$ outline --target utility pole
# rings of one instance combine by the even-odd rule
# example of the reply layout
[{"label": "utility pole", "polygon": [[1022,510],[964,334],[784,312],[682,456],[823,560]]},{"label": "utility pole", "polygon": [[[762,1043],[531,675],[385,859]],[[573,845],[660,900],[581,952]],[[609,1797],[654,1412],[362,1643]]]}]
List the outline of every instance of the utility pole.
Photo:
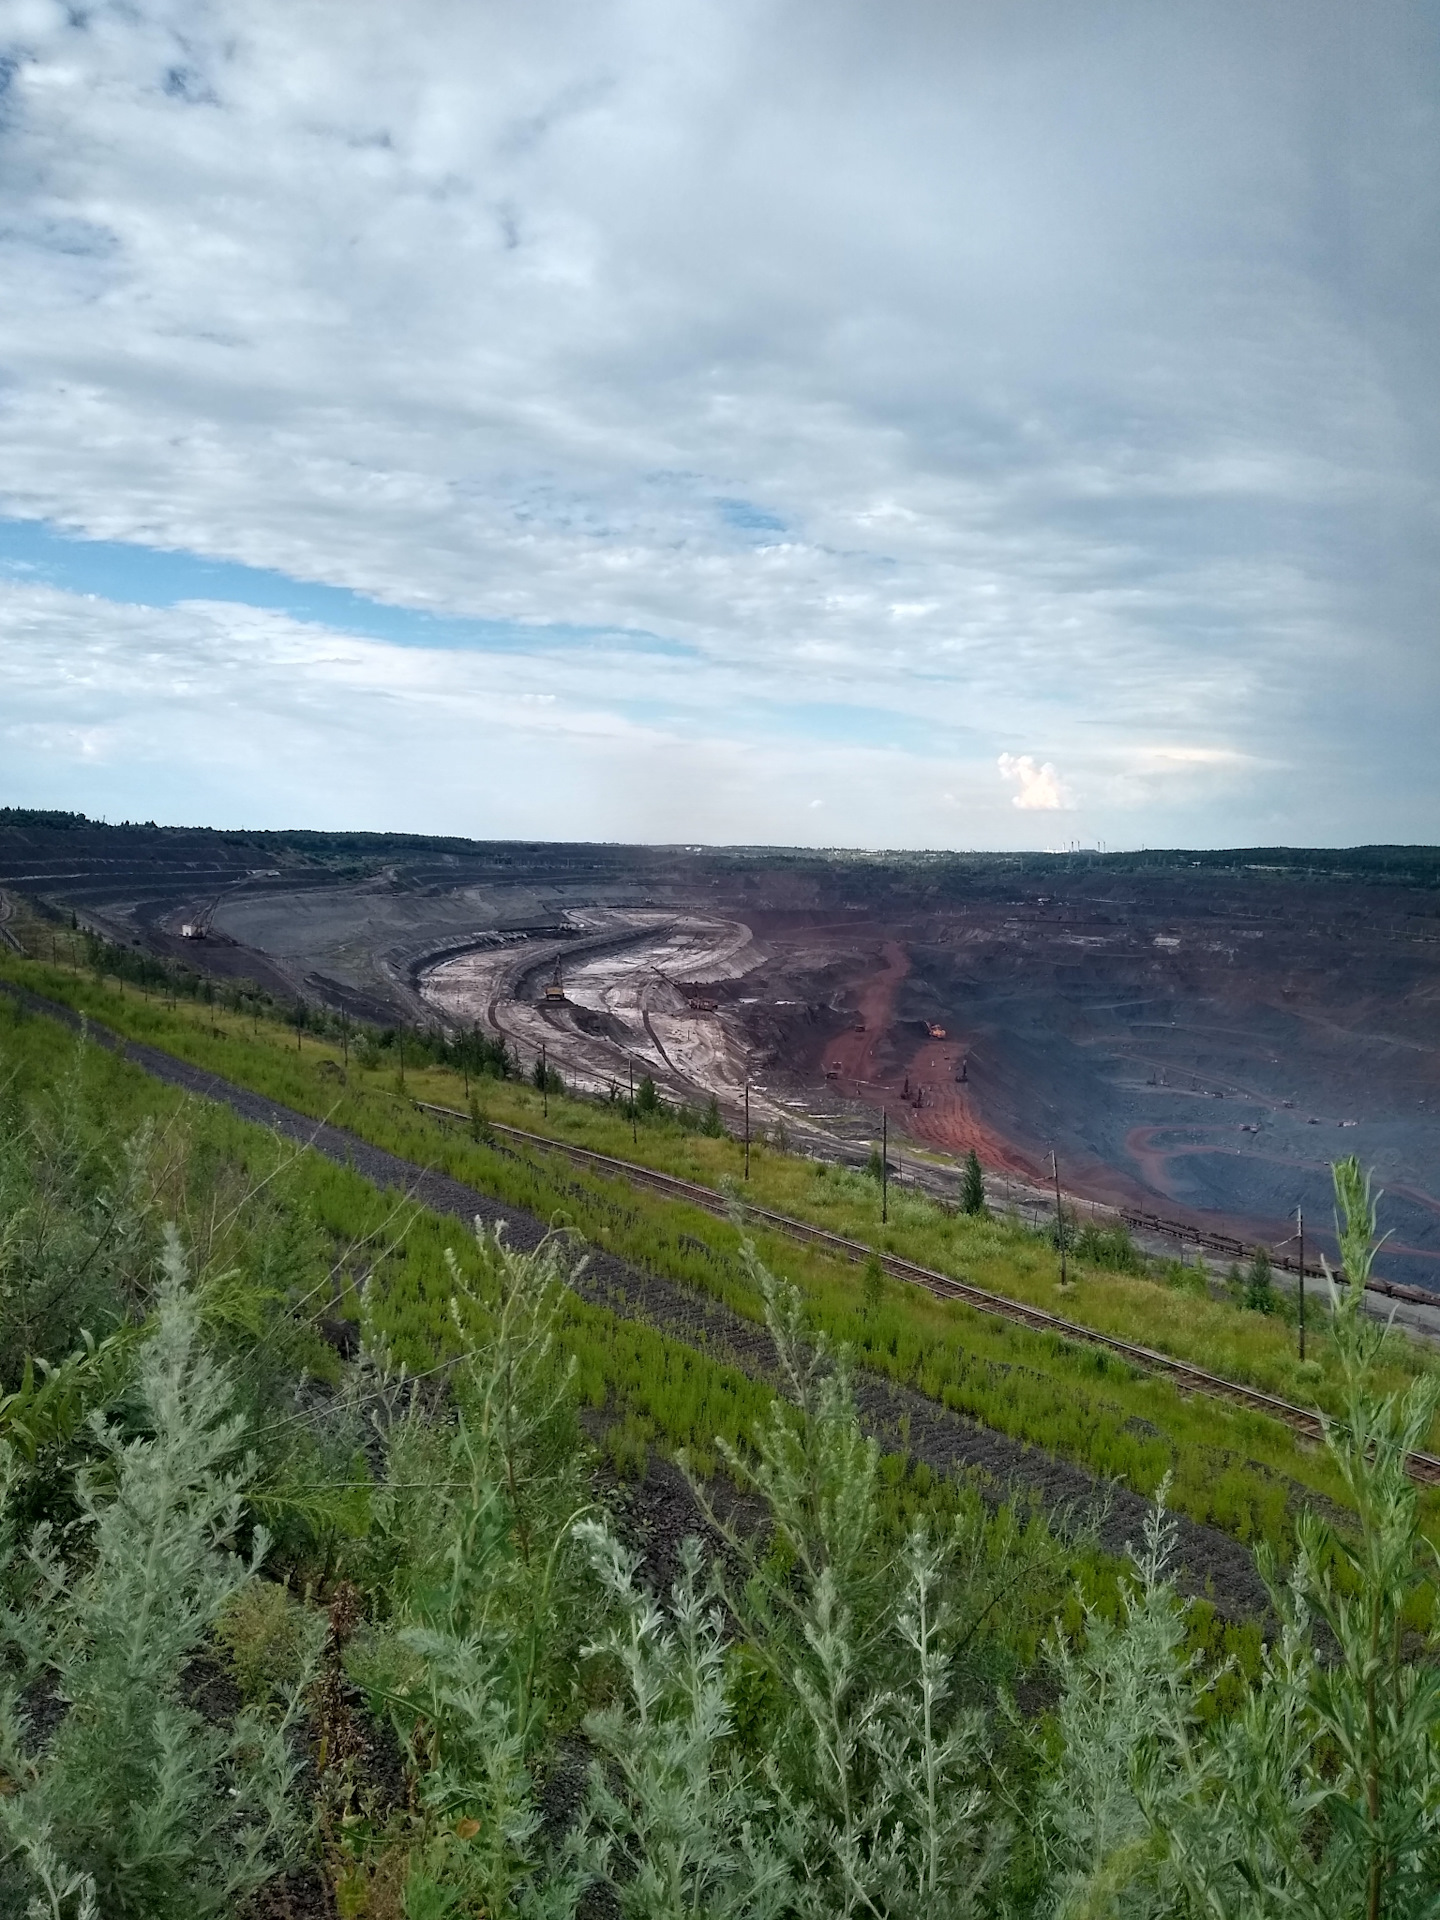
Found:
[{"label": "utility pole", "polygon": [[1052,1147],[1050,1154],[1055,1189],[1056,1207],[1057,1237],[1060,1260],[1060,1284],[1063,1288],[1068,1285],[1067,1260],[1064,1232],[1063,1212],[1058,1174],[1058,1163],[1055,1151]]},{"label": "utility pole", "polygon": [[345,1074],[348,1082],[348,1029],[349,1023],[348,1016],[342,1009],[341,1019],[342,1049],[343,1053]]},{"label": "utility pole", "polygon": [[633,1055],[627,1055],[627,1062],[629,1089],[629,1099],[630,1115],[632,1122],[632,1144],[638,1144],[638,1136],[635,1104],[633,1070]]},{"label": "utility pole", "polygon": [[744,1088],[744,1177],[747,1182],[750,1177],[750,1118],[749,1085],[747,1075]]},{"label": "utility pole", "polygon": [[882,1225],[888,1223],[888,1109],[882,1109],[882,1160],[881,1179],[882,1201]]},{"label": "utility pole", "polygon": [[541,1071],[542,1113],[544,1117],[548,1118],[548,1071],[546,1043],[542,1042],[541,1053]]},{"label": "utility pole", "polygon": [[401,1092],[404,1092],[405,1084],[404,1030],[403,1026],[398,1030],[399,1048],[399,1084]]},{"label": "utility pole", "polygon": [[1305,1284],[1305,1253],[1303,1207],[1297,1206],[1296,1214],[1298,1231],[1299,1275],[1298,1312],[1299,1347],[1299,1359],[1303,1363],[1306,1357]]}]

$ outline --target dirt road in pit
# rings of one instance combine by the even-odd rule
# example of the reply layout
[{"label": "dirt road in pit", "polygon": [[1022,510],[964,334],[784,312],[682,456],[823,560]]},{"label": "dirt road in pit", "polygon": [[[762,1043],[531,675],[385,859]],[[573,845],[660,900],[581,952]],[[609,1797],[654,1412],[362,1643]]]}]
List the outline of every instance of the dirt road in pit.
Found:
[{"label": "dirt road in pit", "polygon": [[[740,1025],[703,992],[708,984],[736,979],[757,965],[760,954],[748,925],[734,919],[646,910],[568,910],[569,937],[472,950],[440,961],[421,976],[421,994],[455,1026],[480,1022],[506,1041],[526,1069],[545,1046],[548,1060],[575,1087],[600,1092],[646,1073],[673,1100],[702,1104],[712,1093],[733,1110],[739,1106],[750,1071],[749,1047]],[[758,1091],[753,1098],[758,1121],[777,1118]],[[560,994],[552,1000],[546,994],[556,967]]]},{"label": "dirt road in pit", "polygon": [[848,1093],[853,1088],[858,1098],[865,1098],[864,1087],[879,1088],[876,1073],[877,1052],[894,1020],[895,1001],[901,984],[910,970],[909,956],[897,942],[887,939],[881,945],[881,967],[860,987],[858,1012],[852,1030],[835,1037],[824,1050],[823,1067],[827,1078],[836,1078],[841,1092]]},{"label": "dirt road in pit", "polygon": [[970,1045],[964,1036],[932,1037],[913,1050],[898,1073],[885,1063],[899,991],[912,966],[901,943],[887,939],[882,943],[880,965],[859,990],[856,1020],[852,1030],[835,1037],[824,1050],[822,1069],[839,1094],[854,1097],[886,1111],[892,1123],[913,1137],[954,1155],[973,1149],[989,1169],[1035,1180],[1042,1172],[978,1117],[965,1079]]},{"label": "dirt road in pit", "polygon": [[928,1039],[911,1054],[902,1082],[901,1124],[911,1136],[955,1155],[973,1150],[987,1168],[1031,1182],[1042,1177],[1044,1171],[980,1118],[968,1079],[970,1050],[965,1038]]}]

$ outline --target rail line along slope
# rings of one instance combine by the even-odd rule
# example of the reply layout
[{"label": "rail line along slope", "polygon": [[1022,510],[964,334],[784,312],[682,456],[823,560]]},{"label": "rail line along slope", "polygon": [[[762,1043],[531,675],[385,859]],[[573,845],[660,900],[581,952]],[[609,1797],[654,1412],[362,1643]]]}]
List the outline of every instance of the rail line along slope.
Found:
[{"label": "rail line along slope", "polygon": [[[1093,1524],[1102,1551],[1120,1556],[1140,1537],[1151,1504],[1131,1489],[966,1418],[904,1384],[858,1370],[856,1399],[867,1427],[889,1450],[905,1453],[941,1474],[954,1470],[979,1474],[982,1491],[992,1500],[1032,1497],[1066,1524]],[[502,1225],[514,1246],[533,1249],[554,1225],[433,1168],[411,1161],[167,1053],[87,1021],[89,1037],[157,1080],[225,1108],[345,1167],[382,1189],[399,1189],[418,1205],[463,1224]],[[763,1327],[715,1300],[591,1244],[576,1282],[583,1298],[624,1318],[639,1320],[674,1341],[769,1384],[773,1379],[773,1357]],[[1226,1619],[1256,1618],[1266,1607],[1266,1591],[1248,1548],[1223,1531],[1179,1514],[1178,1579],[1183,1590],[1209,1598]],[[32,1012],[79,1030],[81,1022],[72,1009],[1,981],[0,991]]]},{"label": "rail line along slope", "polygon": [[[1282,1540],[1286,1501],[1307,1499],[1316,1468],[1296,1429],[1253,1404],[1219,1415],[1223,1400],[1136,1367],[1111,1347],[1112,1372],[1105,1373],[1106,1341],[1080,1341],[1016,1315],[986,1314],[982,1301],[911,1293],[896,1322],[885,1310],[877,1323],[863,1310],[849,1251],[828,1242],[823,1228],[840,1218],[871,1234],[862,1196],[879,1196],[872,1183],[825,1165],[780,1154],[760,1160],[756,1181],[776,1192],[803,1202],[820,1201],[820,1233],[790,1243],[811,1253],[791,1260],[791,1271],[812,1294],[818,1323],[854,1345],[868,1363],[900,1383],[923,1382],[924,1392],[983,1424],[1106,1474],[1122,1474],[1143,1491],[1159,1483],[1167,1453],[1176,1474],[1176,1499],[1193,1517]],[[193,1067],[210,1068],[259,1090],[261,1098],[316,1118],[340,1110],[359,1135],[455,1173],[474,1165],[496,1195],[538,1192],[528,1171],[517,1186],[501,1163],[454,1135],[449,1145],[433,1127],[404,1123],[410,1101],[396,1098],[394,1052],[382,1070],[383,1052],[365,1066],[351,1060],[353,1087],[345,1089],[338,1027],[329,1039],[308,1034],[300,1052],[295,1027],[286,1035],[259,1018],[253,1038],[249,1013],[242,1023],[200,1005],[174,1010],[49,966],[11,966],[12,976],[53,990],[101,1020],[117,1019],[123,1032],[178,1048]],[[1227,1342],[1241,1338],[1246,1377],[1281,1400],[1271,1377],[1291,1379],[1295,1357],[1282,1325],[1214,1303],[1196,1302],[1154,1283],[1095,1273],[1077,1296],[1082,1320],[1101,1312],[1100,1330],[1138,1347],[1129,1330],[1163,1314],[1162,1348],[1184,1329],[1178,1355],[1202,1372],[1207,1351],[1231,1355]],[[649,1207],[627,1204],[618,1192],[584,1193],[551,1172],[542,1178],[544,1217],[559,1205],[596,1242],[712,1291],[719,1268],[696,1263],[700,1244],[712,1239],[710,1228],[682,1222],[703,1220],[698,1201],[676,1188]],[[1055,1279],[1040,1242],[1017,1226],[998,1219],[982,1232],[983,1247],[953,1214],[921,1202],[904,1233],[910,1255],[930,1245],[922,1224],[932,1221],[933,1250],[952,1276],[974,1277],[952,1263],[959,1243],[980,1258],[982,1276],[999,1260],[1003,1290],[1018,1282],[1021,1304],[1046,1306]],[[680,1133],[675,1139],[682,1165],[740,1168],[734,1142]],[[604,1103],[562,1101],[550,1124],[605,1136],[621,1131]],[[539,1095],[513,1082],[489,1082],[501,1104],[540,1113]],[[554,1139],[526,1144],[532,1155],[557,1164]],[[459,1091],[459,1069],[437,1068],[427,1076]],[[633,1222],[611,1241],[610,1221]],[[1272,1349],[1283,1363],[1279,1372],[1262,1356]],[[649,1145],[663,1152],[663,1127]],[[707,1190],[712,1219],[717,1201],[713,1187]],[[759,1219],[762,1245],[770,1223]],[[788,1259],[777,1242],[772,1258]]]},{"label": "rail line along slope", "polygon": [[[1268,1329],[1249,1315],[1236,1316],[1233,1312],[1205,1310],[1175,1302],[1156,1315],[1165,1296],[1150,1284],[1138,1287],[1115,1274],[1107,1278],[1092,1276],[1093,1283],[1074,1298],[1084,1306],[1078,1317],[1094,1330],[1160,1348],[1176,1358],[1195,1364],[1205,1371],[1265,1389],[1280,1399],[1296,1400],[1292,1387],[1302,1382],[1288,1378],[1294,1371],[1292,1352],[1290,1364],[1283,1364],[1285,1342],[1282,1334],[1278,1346],[1274,1337],[1280,1322]],[[121,1026],[138,1037],[160,1038],[167,1032],[188,1056],[223,1071],[237,1072],[243,1080],[257,1069],[267,1091],[299,1096],[299,1104],[310,1112],[324,1111],[332,1096],[314,1083],[316,1070],[342,1081],[340,1046],[344,1027],[332,1019],[328,1027],[336,1057],[327,1066],[307,1049],[310,1071],[301,1071],[301,1056],[295,1053],[296,1029],[292,1027],[282,1050],[275,1049],[276,1034],[267,1040],[261,1037],[258,1008],[250,1008],[257,1015],[256,1037],[258,1052],[249,1048],[249,1014],[241,1031],[245,1037],[242,1045],[229,1044],[198,1003],[208,997],[200,994],[188,1012],[177,1019],[173,1005],[169,1018],[157,1020],[115,991],[101,990],[98,977],[93,988],[83,988],[74,1004],[89,1004],[103,1018],[119,1018]],[[844,1163],[846,1156],[831,1145],[819,1147],[817,1159],[789,1159],[792,1175],[786,1175],[787,1156],[780,1153],[775,1162],[762,1165],[759,1184],[772,1194],[771,1204],[789,1212],[799,1212],[813,1223],[826,1228],[836,1226],[836,1210],[845,1182],[838,1179],[827,1189],[813,1186],[804,1178],[805,1172],[823,1173],[827,1164]],[[947,1186],[941,1173],[909,1159],[906,1166],[917,1174],[906,1189],[913,1193],[918,1188],[933,1194],[940,1204],[928,1210],[932,1231],[914,1243],[914,1230],[919,1220],[912,1220],[906,1234],[912,1245],[889,1249],[925,1265],[940,1266],[952,1272],[951,1233],[943,1227],[947,1200],[953,1200],[953,1190]],[[616,1157],[624,1157],[631,1128],[603,1119],[605,1108],[582,1100],[567,1116],[568,1104],[564,1102],[544,1131],[579,1140],[582,1144],[600,1146]],[[981,1274],[965,1276],[1008,1297],[1018,1295],[1032,1304],[1049,1305],[1048,1300],[1037,1299],[1034,1282],[1024,1283],[1013,1261],[997,1260],[984,1253]],[[662,1150],[658,1164],[671,1170],[700,1173],[701,1160],[710,1168],[703,1176],[713,1184],[722,1171],[718,1147],[696,1159],[697,1145],[693,1143],[682,1150]],[[428,1045],[431,1057],[439,1060],[438,1077],[440,1084],[449,1083],[459,1092],[460,1067],[465,1049],[457,1045],[441,1060],[434,1053],[434,1044],[417,1035],[422,1052]],[[73,969],[47,973],[41,969],[46,978],[52,978],[62,998],[73,999],[78,984]],[[842,1230],[853,1235],[859,1223],[854,1204],[864,1185],[850,1189],[850,1200],[841,1204],[840,1211],[851,1223]],[[1406,1306],[1404,1313],[1423,1322],[1431,1310],[1427,1293],[1418,1295],[1425,1307]],[[1004,1181],[1006,1209],[1012,1196],[1018,1194],[1021,1207],[1027,1197],[1016,1182]],[[371,1069],[383,1063],[384,1050],[375,1051],[375,1035],[363,1043],[372,1051]],[[1053,1210],[1053,1199],[1033,1193],[1029,1198],[1041,1202],[1039,1212],[1042,1218]],[[506,1094],[501,1105],[525,1108],[525,1095]],[[123,949],[116,960],[123,971],[135,964]],[[858,1237],[875,1238],[878,1223],[866,1224]],[[1242,1251],[1234,1242],[1222,1250],[1233,1260]],[[1023,1233],[1014,1248],[1022,1267],[1027,1263],[1022,1252]],[[528,1124],[516,1111],[496,1116],[512,1118],[521,1126]],[[1170,1278],[1180,1284],[1187,1279],[1178,1269]],[[982,1258],[982,1249],[971,1246],[968,1253]],[[1395,1294],[1403,1290],[1382,1284],[1382,1290]],[[489,1071],[482,1060],[476,1060],[477,1070]],[[939,1261],[927,1256],[944,1252],[946,1257]],[[626,1134],[626,1147],[619,1146],[620,1133]],[[315,1034],[324,1053],[323,1033]],[[403,1052],[400,1092],[404,1091]],[[1146,1225],[1159,1226],[1165,1223],[1151,1220]],[[650,1159],[654,1155],[647,1153],[635,1157]],[[1073,1196],[1067,1196],[1067,1208],[1072,1206]],[[362,1073],[360,1084],[362,1089],[367,1076]],[[1162,1244],[1158,1250],[1163,1253],[1170,1251]],[[661,1146],[658,1136],[651,1148]],[[793,1175],[800,1174],[798,1187]],[[389,1055],[393,1066],[397,1055]],[[233,991],[226,1000],[235,1000]],[[417,1064],[412,1053],[412,1068]]]},{"label": "rail line along slope", "polygon": [[[1308,1439],[1321,1438],[1323,1419],[1314,1411],[1215,1374],[1135,1342],[1126,1341],[1020,1301],[1010,1299],[952,1276],[771,1210],[746,1204],[743,1213],[773,1226],[790,1238],[826,1247],[856,1262],[875,1258],[892,1277],[917,1285],[941,1298],[959,1300],[980,1311],[1081,1344],[1103,1348],[1148,1371],[1163,1375],[1188,1391],[1209,1395],[1283,1420]],[[711,1189],[641,1165],[492,1121],[493,1130],[586,1164],[604,1167],[637,1184],[677,1196],[723,1218],[736,1204]],[[1407,1456],[1412,1477],[1425,1485],[1440,1485],[1440,1457],[1418,1451]],[[470,1117],[454,1109],[417,1101],[424,1110],[464,1124]]]}]

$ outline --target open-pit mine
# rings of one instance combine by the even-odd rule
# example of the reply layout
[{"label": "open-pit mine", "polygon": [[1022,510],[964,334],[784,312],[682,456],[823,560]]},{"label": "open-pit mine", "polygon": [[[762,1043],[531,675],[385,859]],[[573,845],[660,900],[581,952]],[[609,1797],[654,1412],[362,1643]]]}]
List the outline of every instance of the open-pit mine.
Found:
[{"label": "open-pit mine", "polygon": [[1440,1289],[1440,855],[1426,849],[1049,856],[908,855],[499,844],[372,835],[242,834],[95,825],[79,817],[10,815],[0,825],[0,887],[123,942],[379,1024],[437,1024],[502,1037],[527,1070],[539,1054],[579,1089],[621,1090],[648,1074],[667,1098],[697,1106],[714,1096],[732,1126],[748,1098],[752,1125],[824,1151],[867,1151],[885,1119],[893,1149],[940,1170],[973,1147],[994,1177],[1032,1193],[1047,1179],[1053,1149],[1067,1192],[1196,1231],[1284,1248],[1300,1206],[1323,1247],[1330,1160],[1352,1151],[1376,1172],[1393,1230],[1377,1269],[1396,1281]]}]

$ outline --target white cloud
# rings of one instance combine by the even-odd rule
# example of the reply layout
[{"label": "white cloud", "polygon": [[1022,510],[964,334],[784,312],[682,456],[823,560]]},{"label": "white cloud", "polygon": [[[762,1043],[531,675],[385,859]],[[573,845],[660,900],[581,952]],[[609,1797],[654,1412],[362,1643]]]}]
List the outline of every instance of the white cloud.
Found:
[{"label": "white cloud", "polygon": [[[1433,62],[1329,0],[1303,68],[1259,19],[1222,31],[1202,4],[1106,16],[1059,6],[904,10],[884,26],[854,4],[621,0],[495,8],[422,0],[402,15],[371,0],[100,0],[84,9],[20,0],[5,15],[17,66],[0,111],[0,416],[6,441],[0,507],[109,539],[233,558],[415,607],[547,630],[619,629],[689,649],[688,661],[574,649],[494,714],[518,752],[536,699],[605,727],[754,742],[764,724],[805,762],[820,706],[912,769],[877,806],[880,838],[920,832],[917,794],[959,738],[967,842],[1017,823],[980,796],[1002,741],[1043,737],[1087,797],[1126,811],[1163,784],[1181,838],[1238,837],[1202,773],[1259,767],[1283,711],[1298,773],[1279,809],[1310,832],[1321,817],[1414,837],[1429,816],[1423,781],[1382,781],[1375,732],[1419,726],[1438,698],[1427,580],[1440,436],[1430,314],[1439,285]],[[478,671],[457,652],[436,660],[433,695],[399,672],[392,699],[417,711]],[[1341,85],[1356,140],[1314,148],[1320,103]],[[1365,660],[1363,699],[1331,694]]]},{"label": "white cloud", "polygon": [[[813,842],[821,809],[828,843],[872,846],[892,833],[901,844],[947,846],[950,829],[926,794],[966,778],[965,766],[897,751],[811,741],[775,746],[725,724],[707,668],[628,655],[618,643],[602,657],[466,653],[374,641],[242,605],[194,602],[166,609],[121,605],[26,583],[0,587],[0,761],[11,801],[38,805],[59,788],[84,810],[113,817],[212,819],[267,826],[306,824],[580,839]],[[678,688],[698,674],[708,683],[691,697],[712,709],[702,727],[690,708],[618,712],[616,688],[651,691],[669,672]],[[1023,844],[998,806],[991,806],[996,844]],[[971,770],[972,817],[986,813],[979,767]]]},{"label": "white cloud", "polygon": [[1032,756],[1004,753],[999,756],[998,765],[1002,779],[1015,783],[1018,789],[1011,801],[1015,808],[1026,811],[1046,811],[1070,809],[1076,804],[1052,763],[1037,764]]},{"label": "white cloud", "polygon": [[1204,768],[1232,768],[1247,764],[1252,757],[1230,748],[1209,746],[1175,744],[1137,747],[1127,750],[1127,756],[1137,771],[1161,775],[1174,772],[1186,772]]}]

